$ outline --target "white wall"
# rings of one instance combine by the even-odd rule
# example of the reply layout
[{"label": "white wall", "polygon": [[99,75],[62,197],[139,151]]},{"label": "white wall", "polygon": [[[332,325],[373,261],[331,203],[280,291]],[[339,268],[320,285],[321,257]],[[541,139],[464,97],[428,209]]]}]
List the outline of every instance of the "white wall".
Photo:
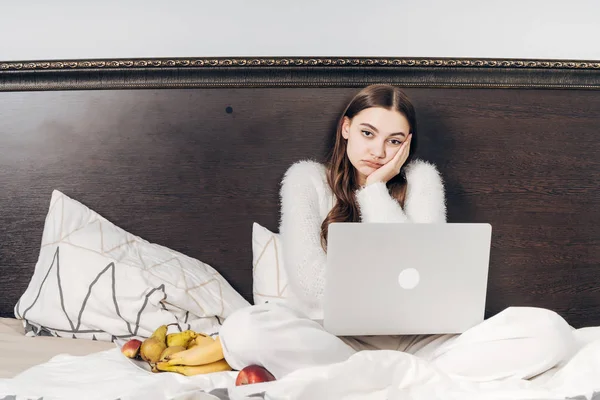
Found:
[{"label": "white wall", "polygon": [[498,0],[404,0],[400,1],[366,0],[327,1],[309,0],[98,0],[93,2],[82,0],[34,0],[30,1],[0,0],[0,61],[87,58],[190,57],[227,56],[385,56],[408,57],[469,57],[600,60],[600,0]]}]

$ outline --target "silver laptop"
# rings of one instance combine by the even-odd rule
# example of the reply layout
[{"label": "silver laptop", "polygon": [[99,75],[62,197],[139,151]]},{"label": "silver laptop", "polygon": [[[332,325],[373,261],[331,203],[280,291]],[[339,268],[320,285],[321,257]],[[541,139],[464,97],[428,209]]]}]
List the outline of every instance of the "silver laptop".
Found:
[{"label": "silver laptop", "polygon": [[486,296],[492,225],[477,223],[470,224],[356,223],[332,223],[329,227],[323,322],[324,329],[338,336],[460,333],[483,321]]}]

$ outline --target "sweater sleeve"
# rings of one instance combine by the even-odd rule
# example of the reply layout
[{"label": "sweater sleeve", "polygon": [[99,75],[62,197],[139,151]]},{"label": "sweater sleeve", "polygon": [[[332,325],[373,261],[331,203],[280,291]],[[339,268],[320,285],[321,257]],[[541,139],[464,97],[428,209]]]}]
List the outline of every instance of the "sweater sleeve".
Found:
[{"label": "sweater sleeve", "polygon": [[375,223],[386,222],[390,223],[394,222],[399,223],[411,222],[399,203],[390,195],[385,183],[381,182],[376,182],[358,190],[356,194],[356,198],[360,209],[362,222],[373,222]]},{"label": "sweater sleeve", "polygon": [[421,161],[414,161],[407,168],[406,174],[408,183],[404,210],[400,205],[398,201],[390,195],[386,185],[381,182],[372,184],[358,190],[356,196],[361,213],[362,222],[431,223],[441,223],[446,222],[446,202],[443,182],[439,173],[434,165]]},{"label": "sweater sleeve", "polygon": [[285,270],[289,278],[289,284],[292,291],[301,303],[303,309],[320,309],[324,290],[325,278],[326,255],[321,245],[320,233],[322,220],[319,211],[319,194],[317,189],[320,177],[317,164],[310,162],[300,162],[291,166],[286,173],[282,182],[281,191],[281,216],[280,233],[282,242],[283,262]]}]

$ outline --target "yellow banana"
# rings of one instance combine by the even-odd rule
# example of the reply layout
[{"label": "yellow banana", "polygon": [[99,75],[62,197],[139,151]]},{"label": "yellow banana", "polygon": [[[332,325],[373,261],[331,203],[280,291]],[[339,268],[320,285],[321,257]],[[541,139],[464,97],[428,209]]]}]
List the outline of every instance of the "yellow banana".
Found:
[{"label": "yellow banana", "polygon": [[187,348],[190,349],[197,346],[203,346],[213,342],[214,340],[211,336],[200,333],[198,333],[197,337],[191,341],[190,342]]},{"label": "yellow banana", "polygon": [[170,346],[172,347],[168,347],[161,353],[159,361],[165,361],[166,357],[172,354],[174,354],[178,352],[186,350],[186,348],[182,346]]},{"label": "yellow banana", "polygon": [[166,337],[166,342],[168,347],[175,346],[182,346],[187,348],[189,344],[192,339],[196,338],[197,333],[192,330],[186,330],[186,331],[175,333],[168,334]]},{"label": "yellow banana", "polygon": [[184,365],[195,366],[212,363],[220,360],[224,358],[223,351],[220,340],[217,336],[217,339],[210,343],[201,346],[199,345],[187,350],[176,353],[166,357],[166,359],[169,365]]},{"label": "yellow banana", "polygon": [[231,371],[232,369],[227,362],[223,358],[221,360],[207,364],[203,365],[188,366],[180,365],[171,365],[165,362],[160,362],[156,364],[156,368],[160,371],[171,372],[176,372],[188,376],[218,372],[225,371]]}]

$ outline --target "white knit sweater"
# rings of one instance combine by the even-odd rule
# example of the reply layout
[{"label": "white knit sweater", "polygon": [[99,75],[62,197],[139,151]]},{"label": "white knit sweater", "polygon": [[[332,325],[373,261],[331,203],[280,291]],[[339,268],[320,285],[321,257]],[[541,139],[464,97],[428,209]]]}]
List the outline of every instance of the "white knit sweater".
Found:
[{"label": "white knit sweater", "polygon": [[[292,295],[290,301],[312,319],[322,319],[322,303],[325,280],[326,252],[322,249],[320,235],[322,223],[334,205],[334,196],[326,180],[326,170],[324,165],[313,161],[298,161],[285,172],[280,191],[282,208],[280,228],[284,267],[287,274]],[[361,214],[361,222],[378,222],[423,223],[446,222],[446,208],[443,181],[434,165],[420,160],[414,160],[406,167],[407,189],[404,210],[400,205],[389,193],[384,183],[371,184],[357,191],[356,195]]]}]

